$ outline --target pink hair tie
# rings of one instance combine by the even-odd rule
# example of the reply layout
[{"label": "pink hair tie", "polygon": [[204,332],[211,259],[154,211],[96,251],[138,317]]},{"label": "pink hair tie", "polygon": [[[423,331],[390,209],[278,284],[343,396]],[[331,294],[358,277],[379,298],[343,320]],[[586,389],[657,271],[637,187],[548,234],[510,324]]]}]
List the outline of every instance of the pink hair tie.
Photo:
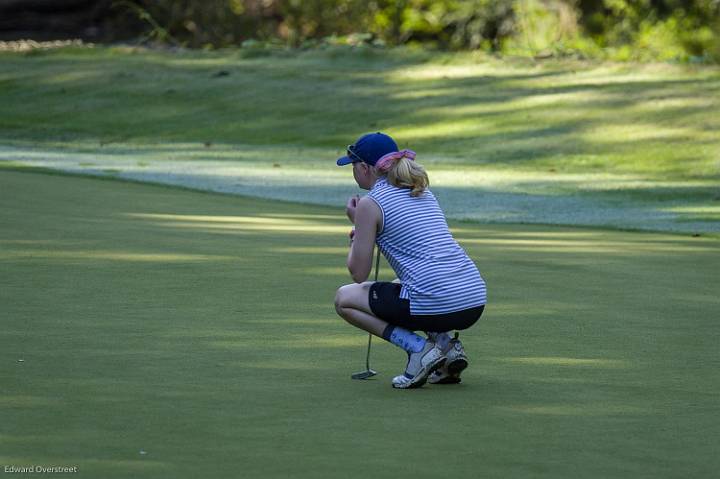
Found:
[{"label": "pink hair tie", "polygon": [[378,170],[383,171],[387,171],[392,162],[399,160],[405,157],[413,161],[417,155],[414,151],[407,149],[399,151],[389,153],[383,156],[377,161],[375,165]]}]

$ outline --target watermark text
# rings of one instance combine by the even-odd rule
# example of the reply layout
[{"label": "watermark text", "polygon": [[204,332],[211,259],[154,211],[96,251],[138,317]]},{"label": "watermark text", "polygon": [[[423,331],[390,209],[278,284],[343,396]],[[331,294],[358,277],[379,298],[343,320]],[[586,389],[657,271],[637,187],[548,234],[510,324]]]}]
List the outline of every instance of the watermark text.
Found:
[{"label": "watermark text", "polygon": [[4,473],[9,474],[72,474],[78,472],[78,466],[64,466],[32,465],[20,466],[12,465],[5,465],[3,468]]}]

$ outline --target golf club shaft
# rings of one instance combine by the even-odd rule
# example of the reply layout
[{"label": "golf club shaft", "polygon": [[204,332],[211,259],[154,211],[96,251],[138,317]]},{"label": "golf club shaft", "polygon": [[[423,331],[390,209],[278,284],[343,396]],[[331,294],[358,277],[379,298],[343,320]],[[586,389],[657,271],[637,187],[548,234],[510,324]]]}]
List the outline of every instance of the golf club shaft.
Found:
[{"label": "golf club shaft", "polygon": [[[379,246],[377,246],[376,251],[375,273],[374,278],[375,283],[378,281],[380,254]],[[369,363],[371,347],[372,339],[372,333],[369,333],[368,344],[366,359],[366,366],[367,370],[370,370],[370,363]]]},{"label": "golf club shaft", "polygon": [[374,281],[377,282],[378,280],[379,265],[380,259],[380,253],[379,246],[377,246],[376,251],[376,259],[375,270]]}]

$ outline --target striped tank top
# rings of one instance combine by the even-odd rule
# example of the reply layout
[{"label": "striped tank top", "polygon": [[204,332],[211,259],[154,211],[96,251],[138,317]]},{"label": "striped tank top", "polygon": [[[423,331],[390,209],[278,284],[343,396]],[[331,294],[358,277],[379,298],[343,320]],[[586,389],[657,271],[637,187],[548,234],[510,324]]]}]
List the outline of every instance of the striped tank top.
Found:
[{"label": "striped tank top", "polygon": [[380,207],[383,219],[382,230],[376,237],[377,244],[402,283],[400,298],[409,299],[411,315],[431,315],[450,313],[486,304],[486,285],[476,266],[451,235],[443,213],[434,195],[428,190],[416,197],[410,196],[410,189],[391,186],[383,176],[377,181],[368,194]]}]

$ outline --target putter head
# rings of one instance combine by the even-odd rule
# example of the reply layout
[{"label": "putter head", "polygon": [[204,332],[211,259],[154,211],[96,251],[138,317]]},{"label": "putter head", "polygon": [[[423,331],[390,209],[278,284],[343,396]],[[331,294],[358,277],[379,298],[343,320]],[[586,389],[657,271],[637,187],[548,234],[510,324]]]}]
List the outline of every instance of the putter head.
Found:
[{"label": "putter head", "polygon": [[378,374],[377,372],[371,369],[369,369],[364,371],[355,373],[351,375],[351,378],[355,380],[365,380],[370,378]]}]

